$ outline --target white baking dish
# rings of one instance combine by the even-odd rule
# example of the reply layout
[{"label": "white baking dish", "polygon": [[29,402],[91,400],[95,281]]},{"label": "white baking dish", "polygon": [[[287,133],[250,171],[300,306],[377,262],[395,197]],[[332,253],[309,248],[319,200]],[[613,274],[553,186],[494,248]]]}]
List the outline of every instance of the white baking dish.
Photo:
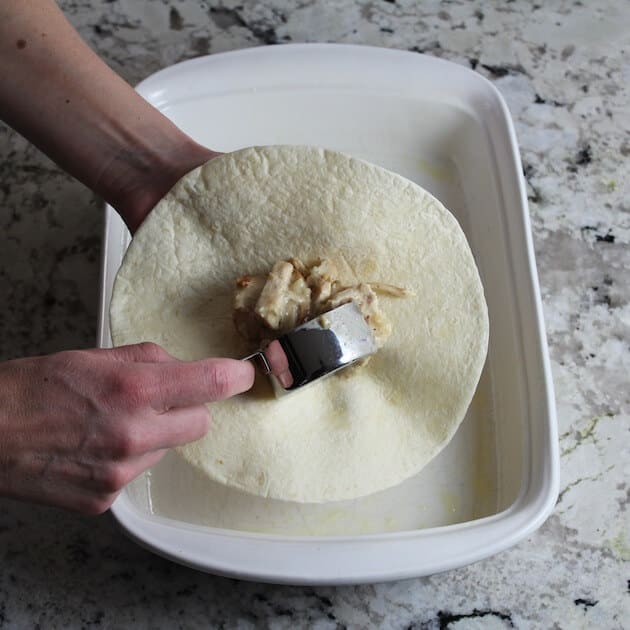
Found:
[{"label": "white baking dish", "polygon": [[[111,508],[117,520],[134,539],[163,556],[200,569],[231,576],[289,583],[353,583],[379,581],[429,574],[469,563],[511,546],[537,528],[552,510],[558,491],[558,447],[553,395],[530,230],[515,134],[504,101],[491,83],[464,67],[419,54],[375,48],[333,45],[288,45],[245,50],[188,61],[155,74],[137,87],[140,93],[198,141],[223,152],[254,144],[311,144],[341,150],[399,172],[433,192],[456,215],[465,230],[480,269],[490,311],[490,347],[486,367],[467,417],[451,444],[418,476],[392,489],[356,501],[319,505],[301,505],[256,498],[203,480],[174,454],[127,487]],[[103,255],[99,345],[109,347],[108,309],[112,284],[128,242],[128,234],[115,213],[107,207]]]}]

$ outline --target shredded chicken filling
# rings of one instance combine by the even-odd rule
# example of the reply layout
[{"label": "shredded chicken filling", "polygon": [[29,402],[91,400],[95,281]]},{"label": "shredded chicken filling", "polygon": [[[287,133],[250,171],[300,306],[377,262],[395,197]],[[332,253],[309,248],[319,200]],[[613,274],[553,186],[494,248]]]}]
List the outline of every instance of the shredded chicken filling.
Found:
[{"label": "shredded chicken filling", "polygon": [[377,294],[393,297],[405,297],[411,294],[406,289],[380,282],[360,283],[350,286],[343,286],[339,280],[339,272],[332,259],[322,259],[308,265],[295,258],[284,261],[278,261],[267,275],[246,275],[237,279],[234,300],[234,322],[239,334],[249,341],[258,343],[277,336],[348,302],[355,302],[372,330],[377,346],[381,348],[391,333],[391,324],[379,306]]}]

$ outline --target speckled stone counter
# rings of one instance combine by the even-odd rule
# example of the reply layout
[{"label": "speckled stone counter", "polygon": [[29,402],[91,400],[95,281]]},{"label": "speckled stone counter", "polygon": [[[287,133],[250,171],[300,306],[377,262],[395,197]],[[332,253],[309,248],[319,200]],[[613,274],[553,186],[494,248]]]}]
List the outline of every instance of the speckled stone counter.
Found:
[{"label": "speckled stone counter", "polygon": [[[491,79],[506,98],[516,123],[527,183],[557,399],[561,455],[561,493],[554,513],[540,530],[514,548],[475,565],[428,578],[371,586],[327,588],[281,587],[233,581],[199,573],[162,560],[127,540],[108,516],[88,518],[0,499],[0,628],[44,627],[233,628],[621,628],[630,624],[630,555],[628,503],[630,388],[630,247],[630,98],[630,6],[626,0],[529,2],[417,2],[410,0],[343,1],[283,0],[204,2],[193,0],[62,0],[61,5],[92,47],[132,84],[171,63],[198,55],[252,46],[308,41],[362,43],[428,53],[466,65]],[[94,345],[101,220],[99,201],[11,131],[0,125],[0,359]]]}]

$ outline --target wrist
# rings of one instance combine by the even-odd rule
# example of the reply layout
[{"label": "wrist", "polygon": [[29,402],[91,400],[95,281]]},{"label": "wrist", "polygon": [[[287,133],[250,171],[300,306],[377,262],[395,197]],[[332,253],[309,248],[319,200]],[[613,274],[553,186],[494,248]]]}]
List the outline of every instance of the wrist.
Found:
[{"label": "wrist", "polygon": [[[198,145],[137,93],[88,48],[68,22],[54,0],[31,2],[10,1],[0,2],[0,73],[3,83],[0,93],[0,117],[34,143],[63,168],[101,196],[118,210],[132,231],[140,224],[148,212],[182,175],[211,157],[214,153]],[[23,49],[15,46],[14,32],[41,33],[41,37],[32,37]]]},{"label": "wrist", "polygon": [[[197,143],[176,128],[172,128],[175,132],[163,137],[155,137],[155,131],[146,134],[134,147],[121,150],[103,169],[95,189],[100,190],[105,200],[117,210],[133,234],[150,211],[185,174],[219,154]],[[152,138],[149,143],[146,138]]]}]

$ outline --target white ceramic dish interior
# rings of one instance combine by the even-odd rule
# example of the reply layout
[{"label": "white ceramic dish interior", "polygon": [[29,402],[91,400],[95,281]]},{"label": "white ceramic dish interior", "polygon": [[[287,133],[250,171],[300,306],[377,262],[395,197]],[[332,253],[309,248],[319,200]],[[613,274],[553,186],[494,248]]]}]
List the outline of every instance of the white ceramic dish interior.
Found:
[{"label": "white ceramic dish interior", "polygon": [[[200,569],[237,577],[289,583],[347,583],[370,582],[429,574],[469,563],[507,548],[537,528],[552,510],[558,491],[558,450],[552,387],[526,202],[515,135],[504,100],[490,83],[466,68],[419,54],[376,48],[317,44],[266,47],[200,58],[168,68],[150,77],[138,87],[140,93],[198,141],[223,152],[263,144],[310,144],[340,150],[398,172],[433,192],[456,215],[466,233],[480,269],[490,313],[490,347],[486,367],[469,412],[454,440],[423,472],[399,486],[359,500],[323,505],[299,505],[252,497],[203,480],[174,454],[127,487],[111,509],[118,522],[135,540],[162,555]],[[111,346],[107,315],[113,281],[130,237],[113,210],[106,207],[99,337],[100,346]]]}]

